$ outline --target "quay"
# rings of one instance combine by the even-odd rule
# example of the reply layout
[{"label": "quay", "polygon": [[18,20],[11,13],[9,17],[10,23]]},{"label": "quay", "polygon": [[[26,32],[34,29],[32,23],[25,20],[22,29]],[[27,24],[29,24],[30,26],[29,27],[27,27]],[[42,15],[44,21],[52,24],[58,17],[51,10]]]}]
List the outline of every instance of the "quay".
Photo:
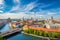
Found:
[{"label": "quay", "polygon": [[22,30],[22,28],[16,28],[14,29],[10,29],[12,30],[5,31],[1,33],[0,34],[1,35],[4,37],[11,35],[15,33],[23,31]]}]

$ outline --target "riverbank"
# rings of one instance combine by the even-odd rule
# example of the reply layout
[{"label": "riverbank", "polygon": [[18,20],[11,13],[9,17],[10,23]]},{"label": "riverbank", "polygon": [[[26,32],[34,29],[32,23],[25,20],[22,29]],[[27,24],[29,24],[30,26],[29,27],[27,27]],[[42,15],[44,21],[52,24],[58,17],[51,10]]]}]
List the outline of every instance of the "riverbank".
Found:
[{"label": "riverbank", "polygon": [[32,34],[29,34],[25,32],[21,32],[24,34],[37,37],[49,40],[60,40],[60,39],[56,38],[52,38],[40,36]]},{"label": "riverbank", "polygon": [[24,34],[33,36],[45,39],[50,40],[48,37],[44,37],[32,34],[27,34],[29,33],[21,32]]}]

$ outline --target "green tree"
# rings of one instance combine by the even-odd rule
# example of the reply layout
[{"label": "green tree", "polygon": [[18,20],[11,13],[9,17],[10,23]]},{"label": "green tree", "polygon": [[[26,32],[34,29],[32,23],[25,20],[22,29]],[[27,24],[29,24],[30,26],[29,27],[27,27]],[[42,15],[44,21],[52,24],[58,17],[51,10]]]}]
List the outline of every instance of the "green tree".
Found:
[{"label": "green tree", "polygon": [[51,37],[52,35],[52,33],[50,32],[48,32],[48,37]]},{"label": "green tree", "polygon": [[43,35],[43,31],[39,31],[39,35],[42,36]]},{"label": "green tree", "polygon": [[59,38],[60,38],[60,32],[53,32],[53,33],[52,37]]},{"label": "green tree", "polygon": [[31,34],[34,34],[34,30],[32,28],[31,30]]},{"label": "green tree", "polygon": [[28,30],[23,30],[23,32],[29,33]]},{"label": "green tree", "polygon": [[56,38],[57,36],[57,32],[52,32],[52,38]]},{"label": "green tree", "polygon": [[34,30],[34,34],[37,34],[37,32],[38,31]]},{"label": "green tree", "polygon": [[59,38],[60,38],[60,32],[56,34],[58,39]]},{"label": "green tree", "polygon": [[31,33],[31,29],[30,28],[28,29],[29,33]]},{"label": "green tree", "polygon": [[5,40],[7,39],[3,38],[0,34],[0,40]]},{"label": "green tree", "polygon": [[48,37],[48,32],[46,31],[44,31],[44,36],[47,37]]}]

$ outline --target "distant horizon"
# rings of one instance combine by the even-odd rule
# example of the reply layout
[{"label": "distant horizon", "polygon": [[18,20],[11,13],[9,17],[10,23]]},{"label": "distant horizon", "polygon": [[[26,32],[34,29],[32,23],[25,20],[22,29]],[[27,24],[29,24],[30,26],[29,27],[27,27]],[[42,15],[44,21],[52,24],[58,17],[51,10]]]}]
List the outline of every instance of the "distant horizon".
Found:
[{"label": "distant horizon", "polygon": [[27,19],[34,18],[38,19],[36,18],[47,19],[48,19],[52,17],[57,19],[57,18],[60,19],[59,15],[60,16],[59,14],[57,17],[55,16],[51,16],[53,15],[49,16],[48,15],[44,16],[39,14],[34,14],[35,12],[34,13],[29,15],[27,12],[27,14],[23,12],[16,14],[15,13],[9,14],[11,13],[4,14],[0,14],[0,19],[5,19],[9,18],[14,19],[19,19],[26,18]]}]

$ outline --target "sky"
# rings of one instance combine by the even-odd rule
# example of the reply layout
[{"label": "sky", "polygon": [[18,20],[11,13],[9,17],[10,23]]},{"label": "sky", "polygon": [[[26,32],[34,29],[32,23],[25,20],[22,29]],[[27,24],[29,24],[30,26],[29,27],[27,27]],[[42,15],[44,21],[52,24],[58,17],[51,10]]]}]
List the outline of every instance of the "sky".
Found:
[{"label": "sky", "polygon": [[0,0],[0,18],[10,18],[8,17],[13,18],[24,18],[22,17],[28,18],[32,17],[35,18],[33,17],[40,18],[48,18],[52,16],[56,18],[60,18],[60,0]]}]

